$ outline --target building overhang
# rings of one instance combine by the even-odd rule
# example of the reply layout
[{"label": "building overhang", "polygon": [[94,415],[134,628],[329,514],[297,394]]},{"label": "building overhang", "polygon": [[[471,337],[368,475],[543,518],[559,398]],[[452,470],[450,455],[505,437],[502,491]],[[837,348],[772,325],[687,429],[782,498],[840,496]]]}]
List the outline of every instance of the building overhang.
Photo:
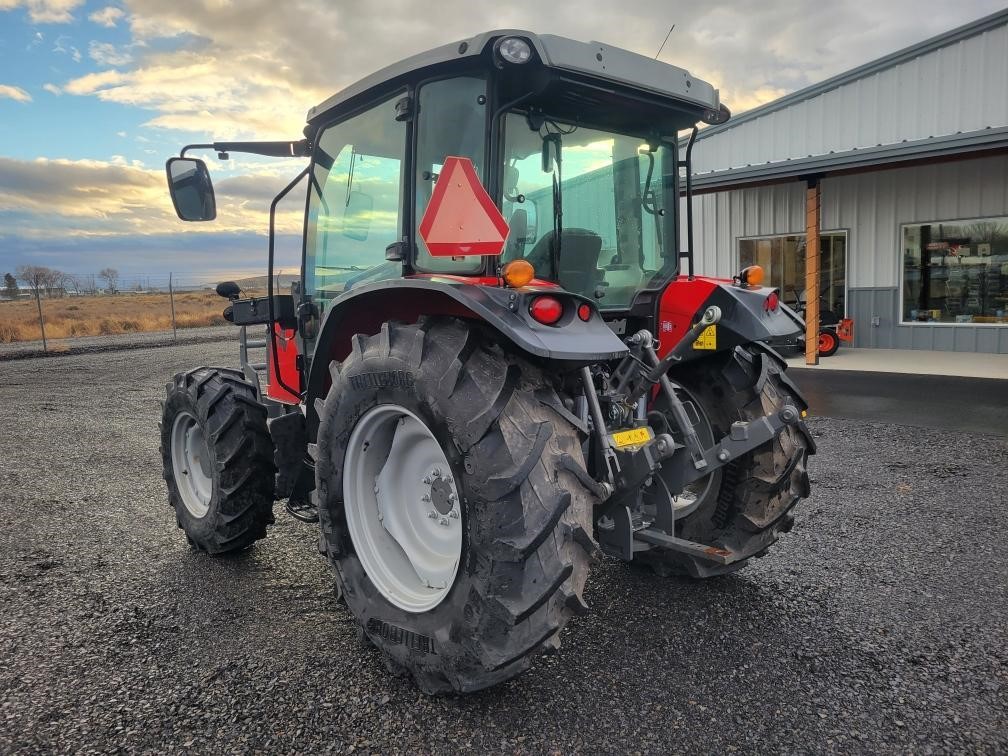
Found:
[{"label": "building overhang", "polygon": [[942,162],[976,157],[1008,151],[1008,127],[1000,127],[860,149],[856,148],[847,151],[747,166],[693,175],[692,186],[694,193],[706,193],[767,184],[782,183],[814,177],[824,177],[903,167],[924,162]]}]

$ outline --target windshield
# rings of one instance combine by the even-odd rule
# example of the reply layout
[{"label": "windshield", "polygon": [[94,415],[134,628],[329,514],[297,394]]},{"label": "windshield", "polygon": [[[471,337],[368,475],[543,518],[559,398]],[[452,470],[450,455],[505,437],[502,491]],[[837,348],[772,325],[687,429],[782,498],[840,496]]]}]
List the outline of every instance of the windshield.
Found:
[{"label": "windshield", "polygon": [[638,137],[581,127],[573,124],[512,113],[505,116],[504,179],[503,209],[511,229],[503,260],[524,258],[533,265],[539,277],[555,281],[568,290],[595,299],[603,309],[626,308],[640,289],[657,287],[676,272],[677,252],[675,233],[676,171],[674,146],[650,144]]}]

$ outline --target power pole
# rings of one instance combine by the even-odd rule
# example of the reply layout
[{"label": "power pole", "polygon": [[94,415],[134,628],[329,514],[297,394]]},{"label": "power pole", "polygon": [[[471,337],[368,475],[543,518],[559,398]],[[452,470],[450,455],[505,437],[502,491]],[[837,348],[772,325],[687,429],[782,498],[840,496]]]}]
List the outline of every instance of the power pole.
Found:
[{"label": "power pole", "polygon": [[45,333],[43,313],[41,305],[40,288],[40,284],[36,281],[35,290],[35,294],[40,322],[40,326],[43,343],[44,352],[47,352],[47,342]]}]

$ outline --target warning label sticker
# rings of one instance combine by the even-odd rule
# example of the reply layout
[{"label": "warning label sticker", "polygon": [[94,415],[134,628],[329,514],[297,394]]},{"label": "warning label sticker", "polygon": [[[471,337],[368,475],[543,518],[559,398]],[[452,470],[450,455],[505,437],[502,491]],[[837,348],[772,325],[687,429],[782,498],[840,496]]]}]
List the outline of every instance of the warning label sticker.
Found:
[{"label": "warning label sticker", "polygon": [[716,325],[713,324],[706,327],[692,345],[694,350],[717,350]]}]

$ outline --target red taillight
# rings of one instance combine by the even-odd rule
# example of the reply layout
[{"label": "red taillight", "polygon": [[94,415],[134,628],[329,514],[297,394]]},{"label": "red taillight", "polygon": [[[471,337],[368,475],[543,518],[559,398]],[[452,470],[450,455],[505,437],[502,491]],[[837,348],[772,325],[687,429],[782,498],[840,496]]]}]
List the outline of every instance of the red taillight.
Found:
[{"label": "red taillight", "polygon": [[773,291],[765,300],[764,307],[767,312],[772,312],[777,310],[779,305],[779,296],[777,291]]},{"label": "red taillight", "polygon": [[529,308],[530,315],[537,321],[543,324],[552,325],[558,322],[563,314],[563,305],[559,300],[551,296],[539,296],[532,301]]},{"label": "red taillight", "polygon": [[579,318],[583,321],[587,322],[591,318],[592,314],[592,307],[586,303],[582,303],[578,308],[577,313]]}]

